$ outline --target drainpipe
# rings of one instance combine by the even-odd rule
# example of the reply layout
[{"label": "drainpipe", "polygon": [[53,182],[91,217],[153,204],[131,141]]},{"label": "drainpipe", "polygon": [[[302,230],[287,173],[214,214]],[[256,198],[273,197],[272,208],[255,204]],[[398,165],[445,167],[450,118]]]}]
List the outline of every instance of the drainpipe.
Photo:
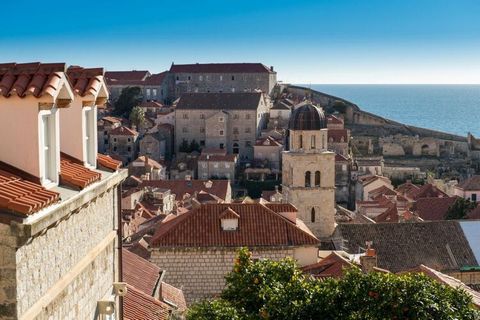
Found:
[{"label": "drainpipe", "polygon": [[[117,224],[118,246],[118,252],[119,266],[118,270],[119,274],[119,278],[118,280],[119,282],[123,282],[123,268],[122,245],[122,225],[121,220],[122,222],[121,215],[121,199],[122,187],[120,183],[117,187]],[[123,297],[119,296],[119,320],[123,320]]]}]

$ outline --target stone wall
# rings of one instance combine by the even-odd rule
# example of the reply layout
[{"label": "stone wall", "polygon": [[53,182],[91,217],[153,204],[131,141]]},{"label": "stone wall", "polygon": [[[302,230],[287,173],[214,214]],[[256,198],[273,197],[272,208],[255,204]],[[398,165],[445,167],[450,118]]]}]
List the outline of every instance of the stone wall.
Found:
[{"label": "stone wall", "polygon": [[116,230],[117,222],[117,191],[116,186],[127,173],[123,171],[122,175],[116,174],[104,180],[96,187],[82,191],[70,197],[65,195],[65,200],[58,205],[47,208],[45,212],[36,214],[22,223],[0,224],[0,319],[16,319],[22,317],[26,319],[94,319],[98,300],[107,297],[111,298],[113,282],[118,278],[118,257],[115,249],[117,240]]},{"label": "stone wall", "polygon": [[[232,271],[237,248],[213,248],[209,249],[201,248],[174,248],[170,249],[162,248],[153,248],[151,255],[151,261],[163,269],[167,270],[164,281],[176,287],[183,287],[183,291],[188,303],[216,296],[220,294],[225,284],[225,275]],[[275,260],[279,260],[288,257],[294,257],[294,248],[263,249],[251,249],[254,258],[267,258]]]}]

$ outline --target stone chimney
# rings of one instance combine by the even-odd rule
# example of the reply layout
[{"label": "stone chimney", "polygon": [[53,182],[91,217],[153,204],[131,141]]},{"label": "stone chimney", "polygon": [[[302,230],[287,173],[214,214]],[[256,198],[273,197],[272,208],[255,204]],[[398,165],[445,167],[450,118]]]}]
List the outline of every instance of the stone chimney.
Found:
[{"label": "stone chimney", "polygon": [[360,262],[362,271],[366,273],[371,272],[373,271],[376,266],[377,268],[377,257],[375,249],[371,248],[372,244],[372,241],[367,241],[366,244],[367,245],[367,249],[364,255],[360,257]]}]

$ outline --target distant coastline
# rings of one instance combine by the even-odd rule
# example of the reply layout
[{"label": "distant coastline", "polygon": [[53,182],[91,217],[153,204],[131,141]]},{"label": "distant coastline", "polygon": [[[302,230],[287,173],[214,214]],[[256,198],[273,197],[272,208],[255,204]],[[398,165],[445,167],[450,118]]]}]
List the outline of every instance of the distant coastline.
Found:
[{"label": "distant coastline", "polygon": [[470,132],[476,136],[480,136],[480,126],[478,120],[480,116],[480,85],[431,85],[387,84],[383,85],[371,84],[299,84],[300,86],[309,87],[315,90],[343,98],[357,105],[363,110],[392,120],[411,125],[465,136]]}]

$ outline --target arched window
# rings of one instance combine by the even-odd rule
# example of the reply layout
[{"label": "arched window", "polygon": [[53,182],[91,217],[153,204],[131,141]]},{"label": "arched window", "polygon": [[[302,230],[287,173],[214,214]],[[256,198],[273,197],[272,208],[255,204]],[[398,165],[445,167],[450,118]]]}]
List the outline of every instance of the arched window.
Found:
[{"label": "arched window", "polygon": [[301,134],[299,137],[299,148],[303,148],[303,137]]},{"label": "arched window", "polygon": [[315,135],[312,135],[311,138],[311,149],[315,149]]},{"label": "arched window", "polygon": [[313,207],[311,210],[311,222],[314,223],[315,221],[316,216],[315,218],[315,216],[316,212],[315,214],[315,210]]},{"label": "arched window", "polygon": [[239,152],[239,145],[238,143],[234,143],[233,146],[233,154],[238,154]]},{"label": "arched window", "polygon": [[305,187],[310,187],[311,185],[311,173],[312,172],[308,171],[306,172],[305,173]]},{"label": "arched window", "polygon": [[316,171],[315,174],[315,186],[318,187],[320,186],[320,171]]}]

